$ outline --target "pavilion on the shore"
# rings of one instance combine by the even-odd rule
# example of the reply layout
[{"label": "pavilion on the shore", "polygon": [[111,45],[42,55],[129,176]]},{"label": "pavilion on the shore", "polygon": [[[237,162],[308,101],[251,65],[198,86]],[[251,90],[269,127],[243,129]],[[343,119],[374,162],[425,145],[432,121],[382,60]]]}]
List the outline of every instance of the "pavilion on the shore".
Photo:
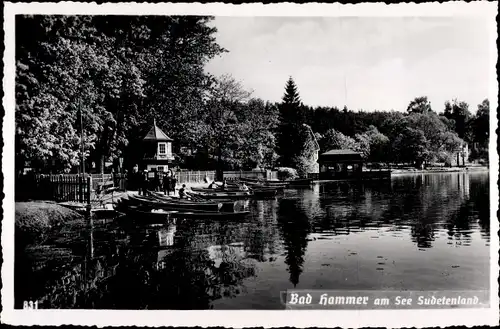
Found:
[{"label": "pavilion on the shore", "polygon": [[334,150],[330,150],[319,155],[318,164],[319,162],[319,179],[338,179],[357,178],[362,176],[363,159],[362,158],[361,153],[353,151],[349,149],[338,149]]}]

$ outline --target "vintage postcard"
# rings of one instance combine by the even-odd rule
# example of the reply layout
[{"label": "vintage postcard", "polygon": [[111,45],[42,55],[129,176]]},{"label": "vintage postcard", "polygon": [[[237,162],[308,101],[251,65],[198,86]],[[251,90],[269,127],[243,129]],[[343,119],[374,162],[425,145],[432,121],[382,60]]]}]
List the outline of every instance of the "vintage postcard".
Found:
[{"label": "vintage postcard", "polygon": [[286,327],[421,327],[498,324],[498,211],[497,94],[496,3],[466,2],[386,5],[382,3],[351,5],[329,4],[101,4],[61,2],[5,4],[3,158],[4,193],[2,231],[2,323],[22,325]]}]

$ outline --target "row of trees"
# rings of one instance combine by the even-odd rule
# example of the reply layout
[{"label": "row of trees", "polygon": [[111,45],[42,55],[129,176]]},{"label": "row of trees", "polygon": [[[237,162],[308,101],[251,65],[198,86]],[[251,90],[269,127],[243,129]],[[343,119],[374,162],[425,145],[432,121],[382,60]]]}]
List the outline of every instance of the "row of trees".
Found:
[{"label": "row of trees", "polygon": [[[26,160],[36,160],[42,163],[54,161],[61,171],[81,164],[80,149],[83,145],[88,163],[94,162],[99,170],[103,160],[125,159],[125,166],[133,166],[141,155],[141,140],[154,120],[175,141],[174,150],[185,166],[214,169],[289,166],[298,168],[303,172],[310,170],[312,156],[317,150],[316,140],[323,150],[334,148],[350,148],[361,151],[365,157],[373,161],[418,161],[443,157],[454,152],[463,140],[474,146],[478,157],[487,155],[489,102],[483,102],[475,115],[471,114],[466,103],[455,101],[447,103],[443,114],[436,114],[425,97],[415,99],[408,107],[408,114],[396,112],[356,112],[322,107],[312,108],[302,104],[297,87],[292,78],[288,80],[282,102],[272,104],[256,98],[230,75],[215,77],[203,70],[209,60],[226,52],[215,40],[216,28],[210,25],[212,17],[183,16],[176,17],[154,16],[16,16],[16,165],[22,167]],[[196,152],[190,163],[186,160],[192,149]],[[80,134],[82,123],[85,134],[83,141]]]},{"label": "row of trees", "polygon": [[[461,151],[466,144],[471,148],[471,159],[487,159],[489,136],[489,102],[486,98],[479,106],[476,113],[472,114],[467,103],[455,99],[451,102],[447,101],[443,112],[437,114],[426,97],[417,97],[408,104],[407,113],[393,111],[389,112],[375,111],[376,112],[351,111],[344,107],[343,109],[322,107],[312,108],[302,104],[294,81],[291,77],[286,84],[284,97],[281,105],[280,146],[282,164],[297,167],[308,159],[297,154],[305,147],[294,148],[310,141],[310,134],[303,134],[305,127],[310,126],[314,132],[322,151],[330,149],[350,149],[360,152],[365,160],[372,162],[386,162],[413,163],[419,165],[424,162],[433,161],[451,163],[456,153]],[[293,135],[295,139],[288,137]]]}]

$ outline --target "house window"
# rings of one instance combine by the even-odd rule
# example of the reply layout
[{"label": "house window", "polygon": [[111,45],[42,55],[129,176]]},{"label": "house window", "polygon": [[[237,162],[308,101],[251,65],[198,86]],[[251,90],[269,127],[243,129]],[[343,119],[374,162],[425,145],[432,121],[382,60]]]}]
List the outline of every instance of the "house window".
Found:
[{"label": "house window", "polygon": [[166,153],[166,143],[159,143],[159,149],[158,153],[161,155],[167,154]]},{"label": "house window", "polygon": [[158,172],[163,172],[164,171],[164,167],[162,166],[158,166],[157,169]]}]

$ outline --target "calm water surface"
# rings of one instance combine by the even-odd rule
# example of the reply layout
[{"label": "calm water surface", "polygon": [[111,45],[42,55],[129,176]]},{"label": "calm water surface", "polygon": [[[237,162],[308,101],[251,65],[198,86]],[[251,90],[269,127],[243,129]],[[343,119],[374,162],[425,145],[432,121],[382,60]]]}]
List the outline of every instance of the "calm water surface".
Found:
[{"label": "calm water surface", "polygon": [[16,307],[22,307],[23,300],[39,300],[43,308],[185,309],[281,309],[280,292],[290,289],[417,290],[489,290],[489,173],[449,173],[445,174],[417,174],[392,177],[391,182],[360,185],[349,183],[321,183],[305,189],[290,189],[275,200],[251,200],[238,204],[252,211],[252,216],[243,222],[201,221],[178,221],[156,226],[136,227],[125,220],[95,221],[93,228],[62,232],[48,241],[46,246],[31,249],[27,254],[16,254]]}]

